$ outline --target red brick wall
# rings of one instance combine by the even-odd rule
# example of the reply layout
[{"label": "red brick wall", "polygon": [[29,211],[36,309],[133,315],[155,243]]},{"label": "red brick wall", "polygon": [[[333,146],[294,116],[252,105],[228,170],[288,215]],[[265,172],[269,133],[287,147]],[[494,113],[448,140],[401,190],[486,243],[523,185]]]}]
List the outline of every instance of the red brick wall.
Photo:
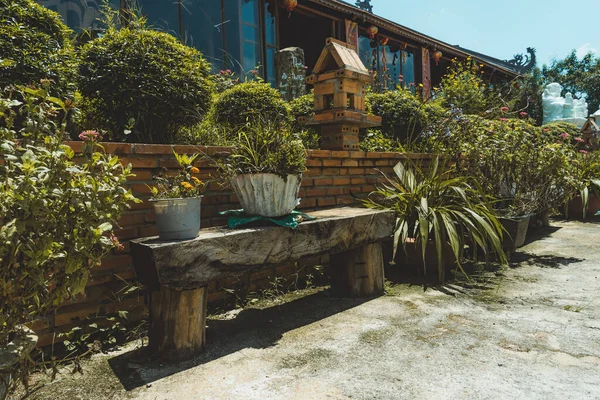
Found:
[{"label": "red brick wall", "polygon": [[[129,310],[131,319],[140,319],[145,311],[144,297],[141,293],[123,297],[122,292],[126,280],[135,284],[135,276],[130,257],[128,239],[156,235],[155,216],[151,204],[146,200],[150,197],[148,185],[152,185],[152,177],[166,168],[178,167],[171,151],[188,154],[199,153],[211,155],[229,153],[229,148],[217,147],[179,146],[138,144],[104,143],[105,150],[109,153],[119,155],[122,164],[131,164],[135,175],[128,180],[128,184],[135,195],[145,201],[130,208],[120,220],[121,228],[116,233],[125,246],[124,250],[110,255],[104,259],[101,266],[93,270],[91,278],[84,294],[64,304],[53,314],[35,321],[32,326],[40,335],[40,347],[61,339],[55,337],[55,333],[67,331],[88,318],[109,314],[121,310]],[[307,150],[307,170],[304,174],[300,193],[301,201],[299,209],[307,210],[357,204],[359,198],[366,196],[374,187],[380,176],[379,170],[387,172],[401,159],[408,158],[428,162],[430,155],[374,152],[375,153],[319,150]],[[275,276],[290,276],[300,270],[299,275],[307,271],[301,267],[327,263],[328,257],[315,257],[296,264],[285,265],[212,283],[209,287],[209,301],[222,300],[226,295],[222,288],[242,287],[251,292],[267,286]],[[229,189],[223,189],[214,181],[209,184],[202,202],[202,227],[223,225],[227,219],[219,216],[220,211],[239,208],[236,197]],[[215,177],[215,170],[205,158],[197,163],[201,171],[200,178],[209,180]],[[82,150],[82,142],[68,142],[77,153]]]}]

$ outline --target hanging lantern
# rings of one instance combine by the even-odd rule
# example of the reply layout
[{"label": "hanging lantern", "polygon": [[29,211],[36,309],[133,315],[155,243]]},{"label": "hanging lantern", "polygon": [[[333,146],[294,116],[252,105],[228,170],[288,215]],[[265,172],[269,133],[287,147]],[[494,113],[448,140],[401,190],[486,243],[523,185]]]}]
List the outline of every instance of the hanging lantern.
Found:
[{"label": "hanging lantern", "polygon": [[296,0],[283,0],[283,4],[286,8],[288,12],[288,19],[289,19],[293,10],[297,7],[298,3],[298,1]]},{"label": "hanging lantern", "polygon": [[433,53],[433,58],[437,67],[438,63],[441,58],[443,54],[440,50],[435,50]]},{"label": "hanging lantern", "polygon": [[381,37],[379,41],[379,43],[383,46],[387,45],[387,44],[389,40],[389,38],[385,37]]},{"label": "hanging lantern", "polygon": [[400,46],[399,44],[400,50],[406,50],[408,46],[408,43],[406,42],[400,42]]},{"label": "hanging lantern", "polygon": [[375,38],[375,36],[378,32],[378,27],[371,25],[367,30],[369,37],[371,40]]}]

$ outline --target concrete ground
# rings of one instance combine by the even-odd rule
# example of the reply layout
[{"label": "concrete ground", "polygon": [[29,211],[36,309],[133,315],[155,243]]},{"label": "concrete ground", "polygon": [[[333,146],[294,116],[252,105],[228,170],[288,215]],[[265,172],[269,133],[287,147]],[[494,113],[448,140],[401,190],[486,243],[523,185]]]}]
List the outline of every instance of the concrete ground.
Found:
[{"label": "concrete ground", "polygon": [[335,299],[323,291],[268,309],[246,309],[228,319],[209,321],[207,353],[194,360],[174,365],[153,363],[132,343],[116,353],[95,356],[83,364],[84,375],[63,373],[52,383],[47,383],[30,396],[37,399],[444,399],[600,399],[600,223],[558,222],[553,229],[545,230],[543,238],[527,245],[514,255],[512,267],[480,274],[476,283],[430,288],[415,284],[399,283],[389,288],[388,295],[370,300]]}]

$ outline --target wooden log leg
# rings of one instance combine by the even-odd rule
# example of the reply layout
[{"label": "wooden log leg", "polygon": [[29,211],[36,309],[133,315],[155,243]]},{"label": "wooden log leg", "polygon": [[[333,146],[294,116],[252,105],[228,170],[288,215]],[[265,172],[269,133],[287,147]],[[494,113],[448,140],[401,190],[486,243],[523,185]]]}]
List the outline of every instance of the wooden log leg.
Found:
[{"label": "wooden log leg", "polygon": [[204,351],[207,296],[207,287],[189,290],[180,290],[163,287],[158,291],[152,291],[150,302],[150,310],[149,346],[152,352],[158,354],[161,359],[175,361],[190,358]]},{"label": "wooden log leg", "polygon": [[332,255],[330,257],[331,284],[333,292],[339,295],[354,297],[366,297],[380,295],[384,293],[384,264],[381,242],[376,242],[346,252]]}]

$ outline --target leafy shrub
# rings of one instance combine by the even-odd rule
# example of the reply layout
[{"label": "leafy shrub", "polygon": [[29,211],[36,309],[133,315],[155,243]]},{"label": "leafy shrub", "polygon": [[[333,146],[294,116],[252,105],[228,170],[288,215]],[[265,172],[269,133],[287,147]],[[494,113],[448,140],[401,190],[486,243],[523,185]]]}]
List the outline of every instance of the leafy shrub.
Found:
[{"label": "leafy shrub", "polygon": [[286,179],[288,175],[299,175],[305,171],[306,159],[306,153],[301,141],[286,129],[271,121],[244,126],[239,132],[239,136],[231,155],[226,159],[219,162],[220,173],[226,181],[234,176],[242,174],[271,173],[276,174]]},{"label": "leafy shrub", "polygon": [[55,84],[51,87],[52,95],[60,97],[71,96],[75,89],[75,80],[77,65],[77,60],[71,40],[72,31],[62,22],[58,14],[44,7],[37,4],[32,0],[0,0],[0,90],[9,85],[17,85],[40,84],[40,80],[52,80]]},{"label": "leafy shrub", "polygon": [[292,129],[295,131],[300,131],[307,128],[303,125],[298,122],[299,117],[311,117],[314,113],[314,93],[311,89],[311,92],[299,97],[294,99],[289,102],[289,107],[292,123]]},{"label": "leafy shrub", "polygon": [[318,127],[304,125],[298,122],[299,117],[308,117],[314,115],[314,93],[311,89],[311,92],[294,99],[288,103],[291,117],[291,130],[299,134],[305,148],[314,149],[320,149],[320,131]]},{"label": "leafy shrub", "polygon": [[270,85],[261,82],[251,81],[232,86],[217,96],[213,105],[210,117],[217,124],[235,131],[247,124],[251,124],[259,122],[262,120],[284,123],[288,123],[290,118],[289,112],[285,102],[281,97],[278,91],[270,87]]},{"label": "leafy shrub", "polygon": [[209,78],[210,65],[196,49],[184,45],[168,34],[146,29],[142,20],[138,19],[126,27],[119,29],[111,25],[102,36],[87,43],[82,50],[82,62],[79,69],[81,94],[85,97],[83,123],[98,129],[106,129],[111,139],[118,141],[137,141],[149,143],[171,143],[179,129],[196,124],[209,108],[213,85]]},{"label": "leafy shrub", "polygon": [[[0,318],[0,339],[21,323],[60,304],[62,300],[83,291],[89,277],[90,269],[99,263],[101,258],[120,244],[112,232],[128,201],[136,200],[123,186],[130,173],[130,168],[121,166],[117,157],[104,155],[97,150],[97,132],[84,132],[80,136],[85,142],[85,153],[83,159],[75,161],[73,149],[63,144],[66,115],[70,110],[63,101],[49,96],[47,90],[27,88],[22,95],[25,103],[9,98],[0,98],[0,174],[4,177],[0,182],[0,304],[4,305]],[[20,133],[13,130],[13,121],[17,114],[25,118],[25,127]]]},{"label": "leafy shrub", "polygon": [[542,129],[522,119],[503,119],[490,120],[477,116],[464,115],[457,109],[452,109],[448,118],[430,127],[429,150],[450,154],[456,163],[460,175],[471,176],[481,182],[486,193],[502,201],[495,204],[498,208],[505,208],[508,215],[521,215],[533,212],[547,211],[561,204],[564,200],[564,186],[572,148],[549,138],[542,134]]},{"label": "leafy shrub", "polygon": [[405,150],[401,143],[396,139],[387,137],[378,129],[370,129],[366,130],[362,130],[359,134],[359,146],[361,151],[370,152],[404,152]]},{"label": "leafy shrub", "polygon": [[475,61],[469,57],[464,61],[452,60],[452,64],[447,73],[442,79],[438,95],[441,100],[444,107],[449,108],[456,107],[461,109],[467,114],[481,114],[487,110],[486,86],[481,77],[481,72],[480,68]]},{"label": "leafy shrub", "polygon": [[405,89],[399,89],[392,91],[387,91],[383,93],[369,93],[366,98],[367,106],[368,110],[373,114],[382,117],[382,124],[380,129],[385,137],[398,139],[403,143],[412,142],[418,137],[427,123],[428,115],[423,103],[409,90]]},{"label": "leafy shrub", "polygon": [[446,245],[450,247],[460,269],[465,245],[469,245],[473,248],[480,247],[487,253],[494,252],[500,256],[501,261],[506,262],[506,258],[502,249],[502,229],[489,202],[477,183],[467,178],[454,176],[452,170],[447,168],[439,169],[439,158],[434,158],[432,165],[426,172],[414,164],[399,162],[394,168],[394,176],[390,177],[384,175],[383,181],[365,202],[367,207],[394,210],[397,216],[394,239],[394,258],[400,245],[406,252],[406,247],[412,240],[416,246],[421,248],[424,269],[426,266],[426,248],[429,241],[434,242],[436,250],[439,282],[444,283],[444,258]]},{"label": "leafy shrub", "polygon": [[576,125],[566,122],[552,122],[542,126],[541,130],[546,142],[553,143],[557,141],[561,141],[566,144],[571,144],[575,148],[580,147],[583,140],[580,129]]}]

